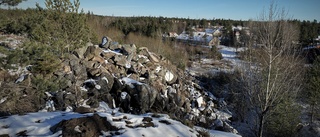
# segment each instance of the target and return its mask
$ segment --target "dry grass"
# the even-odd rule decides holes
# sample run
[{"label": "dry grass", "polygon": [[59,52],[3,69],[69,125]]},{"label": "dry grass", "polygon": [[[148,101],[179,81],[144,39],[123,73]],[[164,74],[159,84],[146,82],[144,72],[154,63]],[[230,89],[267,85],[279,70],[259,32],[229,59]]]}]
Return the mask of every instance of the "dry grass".
[{"label": "dry grass", "polygon": [[162,38],[152,38],[135,34],[133,33],[131,33],[126,37],[125,42],[128,43],[133,43],[138,47],[147,47],[149,50],[150,51],[160,55],[166,58],[179,68],[184,69],[185,69],[186,65],[188,61],[188,54],[185,47],[177,45],[174,41],[163,41]]}]

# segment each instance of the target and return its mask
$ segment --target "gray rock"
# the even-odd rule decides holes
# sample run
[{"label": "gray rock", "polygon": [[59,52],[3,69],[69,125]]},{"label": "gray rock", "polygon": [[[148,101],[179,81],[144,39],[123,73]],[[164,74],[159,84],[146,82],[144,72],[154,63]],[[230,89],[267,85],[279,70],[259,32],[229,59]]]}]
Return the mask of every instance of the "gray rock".
[{"label": "gray rock", "polygon": [[89,46],[84,54],[84,58],[87,60],[90,60],[96,56],[100,56],[100,54],[102,51],[103,50],[95,46]]},{"label": "gray rock", "polygon": [[126,67],[127,63],[126,57],[121,55],[116,55],[114,61],[117,63],[115,64],[123,67]]},{"label": "gray rock", "polygon": [[99,47],[102,48],[109,48],[110,44],[111,42],[112,44],[112,39],[106,36],[105,35],[102,39],[101,44],[99,44]]},{"label": "gray rock", "polygon": [[109,48],[111,50],[121,49],[122,48],[122,44],[121,46],[118,42],[111,42]]},{"label": "gray rock", "polygon": [[87,71],[90,75],[91,77],[95,77],[100,75],[101,73],[101,69],[97,68],[91,68],[90,70],[90,67]]},{"label": "gray rock", "polygon": [[112,75],[110,73],[104,72],[100,75],[98,82],[97,80],[97,84],[101,86],[101,89],[98,91],[103,92],[110,92],[114,83],[114,79]]},{"label": "gray rock", "polygon": [[146,84],[140,84],[142,85],[137,84],[136,87],[136,88],[138,92],[138,96],[140,101],[139,104],[141,109],[141,113],[146,113],[144,112],[150,111],[151,108],[154,103],[158,93],[154,88]]},{"label": "gray rock", "polygon": [[[83,59],[84,58],[84,54],[86,51],[88,46],[87,46],[77,49],[74,50],[73,54],[79,58],[79,59]],[[92,44],[92,43],[91,42],[91,44]]]},{"label": "gray rock", "polygon": [[127,44],[122,46],[124,56],[125,55],[127,55],[127,61],[131,62],[130,61],[132,60],[136,53],[136,46],[133,44],[129,44],[131,45]]}]

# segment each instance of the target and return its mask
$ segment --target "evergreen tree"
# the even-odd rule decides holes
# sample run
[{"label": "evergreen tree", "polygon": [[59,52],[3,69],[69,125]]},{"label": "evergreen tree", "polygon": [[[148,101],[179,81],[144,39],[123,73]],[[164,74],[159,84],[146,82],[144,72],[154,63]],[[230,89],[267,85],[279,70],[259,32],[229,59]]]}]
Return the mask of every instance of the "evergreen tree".
[{"label": "evergreen tree", "polygon": [[20,3],[24,1],[27,1],[25,0],[0,0],[0,7],[2,5],[15,6],[16,6]]},{"label": "evergreen tree", "polygon": [[320,57],[317,57],[317,58],[313,65],[309,71],[309,72],[307,75],[308,80],[307,83],[307,90],[308,88],[306,95],[307,95],[306,98],[308,102],[309,103],[311,108],[310,112],[311,116],[310,122],[313,123],[317,113],[318,115],[320,112],[319,108],[320,100]]}]

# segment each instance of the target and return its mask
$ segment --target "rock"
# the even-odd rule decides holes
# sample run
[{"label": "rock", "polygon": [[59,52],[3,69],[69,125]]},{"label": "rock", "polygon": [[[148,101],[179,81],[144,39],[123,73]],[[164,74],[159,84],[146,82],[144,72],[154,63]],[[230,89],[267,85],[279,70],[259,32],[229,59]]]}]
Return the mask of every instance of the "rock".
[{"label": "rock", "polygon": [[123,67],[126,67],[127,63],[126,57],[121,55],[116,55],[114,61],[117,63],[115,64]]},{"label": "rock", "polygon": [[160,61],[160,57],[155,54],[151,52],[147,52],[149,53],[149,59],[154,62],[157,63],[161,62]]},{"label": "rock", "polygon": [[89,46],[84,54],[84,58],[87,60],[90,60],[96,56],[100,56],[100,53],[102,53],[102,49],[95,46]]},{"label": "rock", "polygon": [[78,65],[74,65],[76,66],[72,66],[72,70],[74,75],[77,76],[86,77],[87,76],[87,72],[84,66]]},{"label": "rock", "polygon": [[97,68],[91,68],[90,70],[89,68],[87,72],[90,74],[91,77],[95,77],[100,75],[101,73],[101,69]]},{"label": "rock", "polygon": [[167,70],[164,77],[167,83],[171,85],[172,84],[176,82],[177,78],[177,76],[173,73],[172,72],[172,71]]},{"label": "rock", "polygon": [[109,48],[110,50],[114,50],[121,49],[122,48],[122,44],[121,46],[118,42],[111,42]]},{"label": "rock", "polygon": [[122,108],[124,112],[130,112],[131,110],[130,106],[131,108],[130,102],[131,104],[131,96],[126,92],[121,92],[120,97],[120,103],[119,107]]},{"label": "rock", "polygon": [[90,60],[93,61],[101,63],[99,64],[104,64],[105,63],[105,59],[100,56],[95,56]]},{"label": "rock", "polygon": [[101,89],[98,91],[103,92],[110,92],[114,83],[114,79],[112,75],[111,74],[107,72],[103,72],[99,77],[99,81],[98,79],[97,84],[101,86]]},{"label": "rock", "polygon": [[155,63],[159,63],[160,61],[160,57],[158,56],[154,53],[148,51],[148,48],[144,47],[140,47],[142,48],[139,48],[139,53],[142,53],[142,55],[147,56],[149,60],[150,60]]},{"label": "rock", "polygon": [[84,61],[83,64],[86,68],[96,68],[94,66],[96,62],[94,61]]},{"label": "rock", "polygon": [[101,55],[105,60],[111,59],[112,58],[117,55],[116,53],[112,52],[102,52]]},{"label": "rock", "polygon": [[[73,54],[79,58],[79,59],[83,59],[84,58],[84,54],[86,51],[88,46],[84,47],[77,49],[74,50]],[[90,44],[86,44],[89,45],[94,45],[92,43]]]},{"label": "rock", "polygon": [[122,45],[123,54],[126,55],[135,54],[136,52],[136,48],[135,44],[124,44],[126,45]]},{"label": "rock", "polygon": [[89,108],[81,106],[79,107],[78,107],[73,111],[81,114],[89,113],[93,113],[95,111],[91,108]]},{"label": "rock", "polygon": [[136,88],[138,92],[140,108],[141,108],[141,113],[145,113],[145,112],[149,111],[155,101],[156,97],[158,93],[154,88],[146,84],[141,84],[143,85],[136,85]]},{"label": "rock", "polygon": [[106,36],[105,35],[102,39],[101,44],[99,44],[99,47],[102,48],[107,48],[105,49],[109,48],[110,44],[112,41],[112,39]]},{"label": "rock", "polygon": [[223,127],[224,131],[229,132],[236,134],[238,134],[238,131],[235,129],[230,125],[226,122],[223,122]]},{"label": "rock", "polygon": [[118,128],[114,126],[109,122],[108,121],[106,117],[102,117],[97,114],[93,114],[93,116],[84,117],[71,119],[69,120],[63,120],[50,128],[50,131],[54,133],[58,132],[62,132],[58,134],[60,134],[63,136],[71,137],[76,136],[85,136],[96,137],[101,135],[101,131],[110,132],[115,132],[120,133]]},{"label": "rock", "polygon": [[106,102],[110,108],[114,109],[116,107],[112,104],[114,104],[114,99],[110,93],[102,93],[101,95],[100,93],[99,99],[102,101]]}]

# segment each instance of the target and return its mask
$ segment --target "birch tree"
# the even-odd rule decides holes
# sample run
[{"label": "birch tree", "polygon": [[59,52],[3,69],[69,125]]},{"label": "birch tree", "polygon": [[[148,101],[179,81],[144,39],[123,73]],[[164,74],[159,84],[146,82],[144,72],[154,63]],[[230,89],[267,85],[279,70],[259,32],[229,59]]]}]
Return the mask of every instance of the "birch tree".
[{"label": "birch tree", "polygon": [[248,45],[248,49],[246,57],[248,63],[241,71],[241,81],[244,81],[245,85],[246,95],[250,103],[250,110],[253,110],[256,117],[256,122],[255,131],[257,136],[262,137],[264,132],[265,121],[270,118],[269,116],[281,101],[294,96],[301,88],[301,84],[300,80],[302,71],[298,68],[301,68],[301,61],[297,54],[294,43],[298,38],[299,31],[295,25],[290,23],[288,19],[286,19],[286,11],[277,7],[275,4],[271,4],[267,12],[263,11],[256,21],[252,21],[249,26],[251,30],[246,45]]}]

